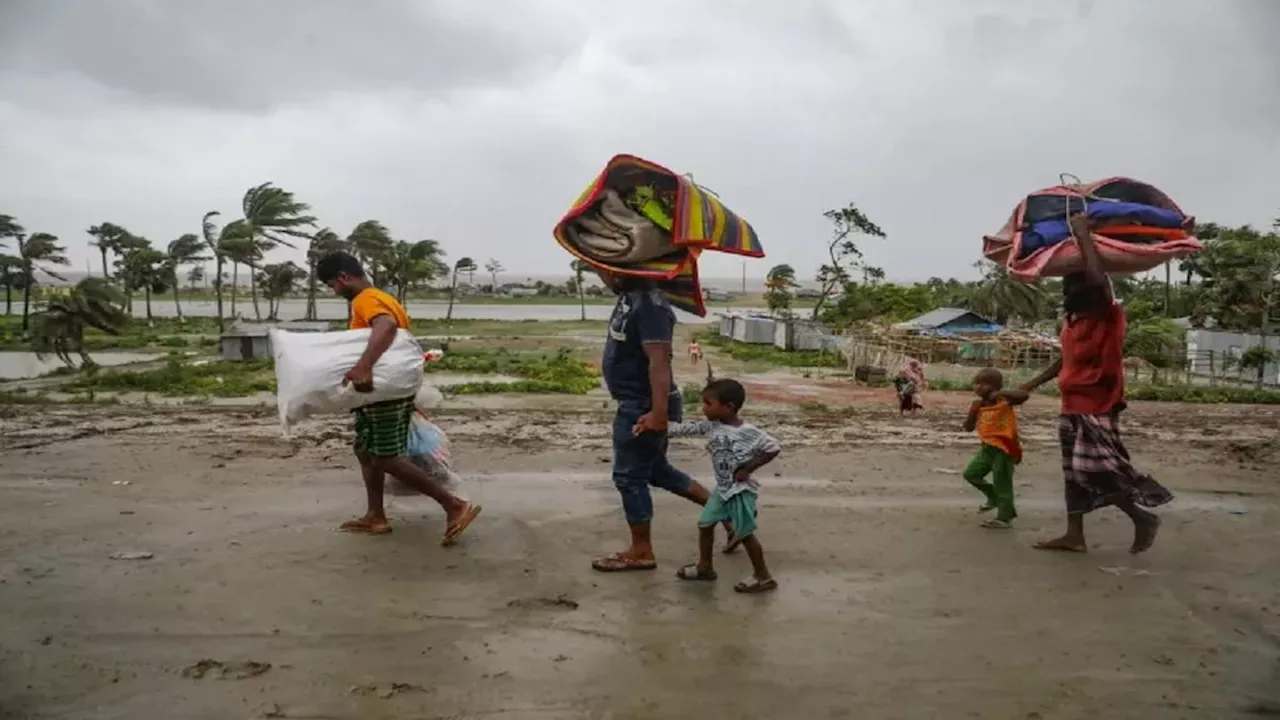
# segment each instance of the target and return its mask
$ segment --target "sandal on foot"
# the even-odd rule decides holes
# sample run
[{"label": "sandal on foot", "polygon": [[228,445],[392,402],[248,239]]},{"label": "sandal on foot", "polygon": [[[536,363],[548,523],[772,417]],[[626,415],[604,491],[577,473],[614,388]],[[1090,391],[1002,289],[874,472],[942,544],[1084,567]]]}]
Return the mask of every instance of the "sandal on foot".
[{"label": "sandal on foot", "polygon": [[760,593],[775,590],[779,584],[773,578],[763,581],[753,577],[747,580],[741,581],[734,586],[734,590],[739,593],[750,594]]},{"label": "sandal on foot", "polygon": [[387,534],[392,532],[390,525],[384,521],[379,523],[365,518],[357,518],[342,523],[339,527],[339,531],[348,533],[378,535]]},{"label": "sandal on foot", "polygon": [[977,512],[980,514],[986,513],[996,509],[996,505],[991,503],[985,503],[980,506]]},{"label": "sandal on foot", "polygon": [[731,533],[727,539],[724,547],[722,551],[723,554],[733,554],[741,546],[743,539],[735,534]]},{"label": "sandal on foot", "polygon": [[679,579],[689,581],[715,581],[719,575],[713,570],[703,571],[696,563],[687,565],[679,569],[676,574]]},{"label": "sandal on foot", "polygon": [[656,570],[657,566],[656,561],[651,559],[645,560],[624,555],[620,553],[615,553],[594,559],[592,563],[592,568],[600,572],[619,572]]},{"label": "sandal on foot", "polygon": [[467,509],[456,519],[449,524],[441,541],[441,546],[449,546],[455,544],[461,536],[482,510],[482,506],[475,503],[468,503]]},{"label": "sandal on foot", "polygon": [[981,527],[988,529],[995,529],[1004,530],[1011,529],[1011,522],[1007,520],[1003,520],[998,518],[990,519],[982,523],[981,522]]}]

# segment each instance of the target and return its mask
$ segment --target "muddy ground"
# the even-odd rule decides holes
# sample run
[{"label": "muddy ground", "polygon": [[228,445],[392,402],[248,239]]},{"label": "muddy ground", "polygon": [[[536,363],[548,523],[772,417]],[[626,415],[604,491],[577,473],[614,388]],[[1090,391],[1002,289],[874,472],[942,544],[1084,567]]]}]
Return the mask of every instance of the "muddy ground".
[{"label": "muddy ground", "polygon": [[[593,553],[620,548],[625,528],[608,475],[607,411],[598,404],[551,411],[536,398],[444,412],[440,421],[453,435],[467,493],[486,510],[458,547],[441,549],[442,515],[428,500],[394,498],[394,534],[376,538],[334,533],[336,524],[361,509],[362,491],[341,420],[309,423],[287,441],[269,411],[178,408],[35,406],[0,411],[0,718],[546,718],[1253,718],[1280,714],[1280,519],[1276,409],[1136,404],[1128,416],[1127,433],[1138,461],[1177,493],[1158,543],[1149,555],[1129,557],[1130,531],[1120,514],[1105,510],[1088,519],[1093,549],[1087,556],[1046,555],[1029,546],[1062,526],[1053,400],[1037,398],[1022,414],[1029,455],[1016,477],[1022,516],[1011,533],[978,529],[975,496],[957,475],[974,445],[956,426],[966,397],[934,395],[926,414],[901,420],[885,396],[809,414],[762,404],[754,419],[773,428],[788,450],[764,475],[760,536],[782,587],[772,596],[736,596],[731,583],[748,570],[741,555],[721,560],[718,584],[690,586],[673,574],[694,553],[696,508],[666,495],[657,499],[658,572],[606,576],[589,569]],[[672,457],[703,479],[709,470],[697,442],[680,442]],[[149,559],[111,559],[117,553],[150,553]]]}]

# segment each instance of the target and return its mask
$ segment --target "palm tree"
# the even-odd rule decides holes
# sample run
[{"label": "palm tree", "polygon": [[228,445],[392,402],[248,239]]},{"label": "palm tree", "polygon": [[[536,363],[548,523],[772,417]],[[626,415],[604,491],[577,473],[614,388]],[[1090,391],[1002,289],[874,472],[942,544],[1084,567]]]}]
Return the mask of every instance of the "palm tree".
[{"label": "palm tree", "polygon": [[765,283],[766,289],[765,298],[769,311],[774,314],[783,317],[789,316],[791,312],[792,290],[796,285],[795,279],[796,275],[794,268],[788,264],[776,265],[767,272]]},{"label": "palm tree", "polygon": [[985,276],[973,293],[969,303],[970,309],[977,313],[993,319],[997,324],[1004,325],[1011,318],[1033,320],[1039,317],[1047,300],[1044,291],[1039,286],[1014,280],[1003,266],[979,262],[978,267],[986,267]]},{"label": "palm tree", "polygon": [[146,238],[130,236],[126,241],[119,267],[119,275],[123,281],[126,302],[131,312],[131,295],[134,289],[140,288],[144,290],[145,311],[149,326],[152,322],[153,318],[151,299],[153,292],[163,292],[171,274],[165,265],[168,257],[165,253],[155,249]]},{"label": "palm tree", "polygon": [[575,258],[571,263],[571,269],[574,273],[574,277],[576,289],[580,302],[581,321],[587,321],[585,309],[585,277],[587,273],[592,271],[592,267],[584,261]]},{"label": "palm tree", "polygon": [[[6,315],[11,314],[11,289],[15,283],[21,283],[23,263],[20,256],[6,255],[0,255],[0,270],[3,274],[6,298]],[[7,238],[16,240],[25,234],[25,230],[12,216],[0,214],[0,246],[4,245]]]},{"label": "palm tree", "polygon": [[389,254],[394,246],[394,242],[388,229],[376,220],[367,220],[358,224],[352,231],[347,240],[352,252],[361,262],[373,285],[380,288],[386,281],[383,270]]},{"label": "palm tree", "polygon": [[59,245],[57,237],[47,233],[35,233],[26,239],[20,234],[16,236],[22,268],[24,285],[23,332],[29,331],[31,294],[35,282],[35,271],[38,270],[58,280],[64,280],[62,276],[50,270],[46,265],[50,264],[66,266],[69,262],[65,254],[65,248]]},{"label": "palm tree", "polygon": [[220,245],[220,236],[213,221],[220,213],[216,211],[209,211],[202,217],[202,237],[207,251],[213,256],[215,263],[214,285],[216,300],[216,310],[218,321],[219,332],[223,332],[223,291],[224,265],[226,256]]},{"label": "palm tree", "polygon": [[492,292],[495,296],[499,293],[498,274],[505,270],[501,262],[495,259],[490,259],[485,265],[485,270],[491,275],[492,281]]},{"label": "palm tree", "polygon": [[5,288],[5,316],[12,315],[12,289],[15,285],[22,286],[22,262],[19,257],[8,255],[0,255],[0,280]]},{"label": "palm tree", "polygon": [[261,285],[263,296],[268,301],[268,320],[278,319],[279,301],[294,291],[297,282],[307,277],[308,273],[289,260],[289,262],[265,265],[255,280]]},{"label": "palm tree", "polygon": [[201,254],[204,246],[200,238],[193,234],[188,233],[181,236],[169,244],[167,249],[168,257],[165,265],[171,278],[176,314],[179,324],[183,324],[183,317],[180,304],[179,293],[180,282],[178,274],[182,266],[207,261],[208,257]]},{"label": "palm tree", "polygon": [[127,316],[123,310],[123,294],[105,278],[86,278],[75,285],[66,294],[51,298],[44,309],[34,315],[31,337],[31,348],[41,358],[53,353],[69,367],[75,367],[70,355],[75,352],[80,358],[82,367],[94,365],[83,345],[84,332],[87,327],[93,327],[110,334],[118,334],[127,323]]},{"label": "palm tree", "polygon": [[91,226],[86,232],[96,239],[89,244],[97,247],[101,254],[102,269],[104,278],[109,278],[108,259],[108,253],[114,253],[118,256],[121,252],[125,239],[131,234],[121,226],[107,222],[100,225]]},{"label": "palm tree", "polygon": [[196,265],[189,270],[186,277],[190,288],[195,289],[202,286],[206,279],[205,274],[205,268],[200,265]]},{"label": "palm tree", "polygon": [[428,239],[412,243],[401,241],[395,242],[385,257],[382,271],[384,283],[396,286],[397,299],[402,305],[405,301],[408,289],[424,281],[428,281],[449,272],[443,262],[444,253],[437,241]]},{"label": "palm tree", "polygon": [[307,251],[308,274],[307,281],[307,304],[305,316],[308,320],[317,320],[316,294],[317,288],[316,267],[320,259],[334,252],[345,249],[348,244],[329,228],[323,228],[314,234],[311,239]]},{"label": "palm tree", "polygon": [[456,295],[458,277],[459,273],[474,272],[477,266],[475,262],[469,257],[463,257],[457,261],[453,268],[449,302],[446,318],[447,321],[451,321]]},{"label": "palm tree", "polygon": [[268,182],[248,189],[242,199],[244,232],[254,250],[247,255],[251,272],[251,293],[256,316],[260,321],[261,317],[258,305],[257,284],[252,281],[257,262],[269,251],[280,244],[293,249],[292,238],[310,238],[311,234],[306,229],[314,225],[316,218],[308,214],[311,206],[296,200],[293,194]]},{"label": "palm tree", "polygon": [[252,267],[256,264],[255,257],[258,248],[248,236],[244,223],[238,220],[224,226],[220,235],[219,247],[221,251],[232,265],[231,284],[231,305],[230,309],[233,319],[238,317],[237,307],[238,271],[240,265],[247,265],[252,272]]}]

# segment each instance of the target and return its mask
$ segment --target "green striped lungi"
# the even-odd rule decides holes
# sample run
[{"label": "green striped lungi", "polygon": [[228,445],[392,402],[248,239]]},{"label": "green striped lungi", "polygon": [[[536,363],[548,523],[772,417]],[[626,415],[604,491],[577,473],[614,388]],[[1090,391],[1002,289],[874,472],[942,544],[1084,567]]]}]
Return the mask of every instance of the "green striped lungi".
[{"label": "green striped lungi", "polygon": [[354,447],[357,453],[363,453],[377,457],[393,457],[405,455],[414,409],[414,398],[410,397],[365,405],[353,411],[355,422],[355,434]]}]

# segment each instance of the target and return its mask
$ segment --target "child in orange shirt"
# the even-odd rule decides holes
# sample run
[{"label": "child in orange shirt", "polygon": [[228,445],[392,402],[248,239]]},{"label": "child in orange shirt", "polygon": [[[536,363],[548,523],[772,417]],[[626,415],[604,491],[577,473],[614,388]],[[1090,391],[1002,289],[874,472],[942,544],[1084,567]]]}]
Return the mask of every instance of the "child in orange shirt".
[{"label": "child in orange shirt", "polygon": [[[1022,458],[1015,407],[1028,401],[1029,393],[1021,390],[1003,390],[1003,375],[993,367],[978,371],[973,380],[973,389],[979,399],[973,402],[963,427],[968,433],[976,430],[982,445],[963,472],[964,479],[984,494],[986,501],[979,512],[997,511],[996,517],[983,523],[983,527],[990,529],[1010,529],[1012,520],[1017,516],[1014,503],[1013,479],[1014,467]],[[985,480],[988,475],[992,475],[992,482]]]}]

